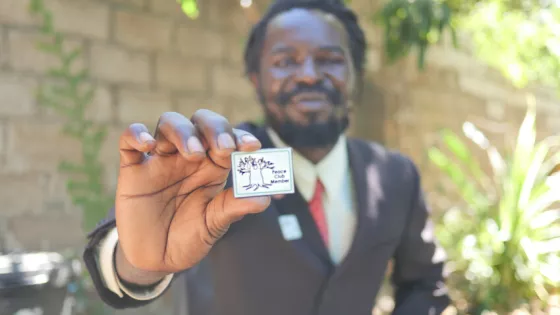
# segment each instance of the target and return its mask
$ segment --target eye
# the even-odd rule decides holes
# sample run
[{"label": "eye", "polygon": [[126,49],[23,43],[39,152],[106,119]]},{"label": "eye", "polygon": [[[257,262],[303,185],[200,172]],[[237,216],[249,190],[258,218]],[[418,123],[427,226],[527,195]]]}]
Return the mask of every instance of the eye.
[{"label": "eye", "polygon": [[282,67],[287,67],[292,66],[297,64],[297,60],[293,57],[289,56],[287,56],[279,59],[274,62],[274,66],[284,68]]},{"label": "eye", "polygon": [[316,60],[317,64],[322,65],[340,65],[345,63],[345,61],[344,57],[340,56],[334,56],[330,55],[332,56],[320,56],[316,58]]}]

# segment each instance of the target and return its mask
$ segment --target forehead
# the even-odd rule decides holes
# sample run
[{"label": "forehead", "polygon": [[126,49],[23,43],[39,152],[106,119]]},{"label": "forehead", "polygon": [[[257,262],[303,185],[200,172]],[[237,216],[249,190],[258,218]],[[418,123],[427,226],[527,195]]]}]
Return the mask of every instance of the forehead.
[{"label": "forehead", "polygon": [[348,44],[347,37],[344,27],[340,21],[333,15],[317,10],[299,8],[295,8],[284,12],[273,18],[268,25],[264,43],[264,51],[270,51],[276,48],[291,47],[297,46],[302,47],[316,48],[326,46],[337,46],[346,49]]}]

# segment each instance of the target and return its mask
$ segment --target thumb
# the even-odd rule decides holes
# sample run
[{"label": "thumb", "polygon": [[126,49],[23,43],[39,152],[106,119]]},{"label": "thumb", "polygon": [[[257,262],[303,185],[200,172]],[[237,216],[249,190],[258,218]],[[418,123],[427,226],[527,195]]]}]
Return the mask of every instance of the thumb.
[{"label": "thumb", "polygon": [[233,189],[230,188],[223,191],[215,197],[207,206],[207,224],[209,229],[217,232],[226,231],[231,224],[241,219],[246,215],[259,213],[264,211],[270,204],[271,200],[271,196],[261,196],[241,198],[234,198]]}]

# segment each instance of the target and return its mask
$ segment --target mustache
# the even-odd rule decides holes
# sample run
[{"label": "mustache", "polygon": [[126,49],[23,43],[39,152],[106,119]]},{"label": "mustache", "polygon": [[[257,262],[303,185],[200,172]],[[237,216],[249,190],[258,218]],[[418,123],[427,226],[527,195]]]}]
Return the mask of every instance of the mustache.
[{"label": "mustache", "polygon": [[276,103],[282,106],[287,106],[294,97],[299,94],[304,93],[321,93],[325,95],[330,102],[334,105],[338,105],[342,104],[342,94],[339,90],[335,89],[329,89],[325,87],[320,81],[312,85],[302,84],[298,84],[293,90],[285,92],[279,92],[277,96]]}]

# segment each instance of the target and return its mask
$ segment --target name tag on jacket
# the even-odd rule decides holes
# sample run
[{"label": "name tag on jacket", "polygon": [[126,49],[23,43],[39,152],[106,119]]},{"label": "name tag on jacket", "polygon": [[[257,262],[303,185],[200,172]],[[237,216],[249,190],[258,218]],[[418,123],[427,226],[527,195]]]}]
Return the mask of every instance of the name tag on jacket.
[{"label": "name tag on jacket", "polygon": [[302,231],[299,224],[297,217],[293,214],[288,214],[279,216],[279,223],[284,239],[288,241],[297,240],[302,238]]}]

